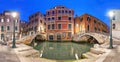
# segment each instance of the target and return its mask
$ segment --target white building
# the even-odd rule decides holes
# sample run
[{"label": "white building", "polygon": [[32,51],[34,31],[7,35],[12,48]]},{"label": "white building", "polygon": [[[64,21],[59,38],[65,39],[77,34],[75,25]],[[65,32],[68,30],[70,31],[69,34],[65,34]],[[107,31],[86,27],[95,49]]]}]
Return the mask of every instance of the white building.
[{"label": "white building", "polygon": [[5,11],[2,13],[0,13],[0,40],[12,40],[13,36],[13,28],[14,24],[13,26],[13,21],[15,21],[15,35],[17,40],[19,37],[19,15],[15,18],[13,18],[11,14],[12,14],[12,11]]},{"label": "white building", "polygon": [[112,22],[112,29],[113,37],[120,38],[120,10],[113,10],[114,14],[114,16]]}]

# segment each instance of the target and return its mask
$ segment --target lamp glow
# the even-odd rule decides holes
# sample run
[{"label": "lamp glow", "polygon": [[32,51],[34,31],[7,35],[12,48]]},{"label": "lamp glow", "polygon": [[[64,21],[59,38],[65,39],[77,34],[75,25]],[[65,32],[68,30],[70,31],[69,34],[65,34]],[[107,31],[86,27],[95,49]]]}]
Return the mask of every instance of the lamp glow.
[{"label": "lamp glow", "polygon": [[14,18],[17,16],[17,12],[13,12],[12,15]]},{"label": "lamp glow", "polygon": [[114,16],[114,12],[113,11],[109,11],[108,14],[111,18],[112,17]]}]

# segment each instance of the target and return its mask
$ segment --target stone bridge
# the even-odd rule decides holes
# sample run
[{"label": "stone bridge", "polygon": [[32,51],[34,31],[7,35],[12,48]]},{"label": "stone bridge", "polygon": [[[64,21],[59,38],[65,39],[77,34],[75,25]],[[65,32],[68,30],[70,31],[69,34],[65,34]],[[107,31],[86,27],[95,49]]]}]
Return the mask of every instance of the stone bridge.
[{"label": "stone bridge", "polygon": [[45,34],[36,33],[36,34],[26,36],[21,38],[19,41],[21,41],[26,44],[30,44],[35,38],[37,35],[41,35],[44,39]]},{"label": "stone bridge", "polygon": [[[86,36],[90,36],[97,40],[98,43],[101,44],[109,41],[109,34],[107,33],[101,33],[93,32],[90,32],[86,33],[78,33],[74,35],[73,40],[74,41],[79,42],[81,38],[81,37]],[[117,39],[113,37],[113,40],[119,40]]]}]

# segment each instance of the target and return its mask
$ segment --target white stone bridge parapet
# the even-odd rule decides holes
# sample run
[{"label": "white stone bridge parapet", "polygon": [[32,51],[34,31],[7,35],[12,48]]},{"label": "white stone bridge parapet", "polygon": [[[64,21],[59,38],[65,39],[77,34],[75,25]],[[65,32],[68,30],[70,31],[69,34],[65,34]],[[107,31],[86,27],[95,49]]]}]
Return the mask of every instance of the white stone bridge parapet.
[{"label": "white stone bridge parapet", "polygon": [[35,34],[29,35],[22,37],[19,41],[24,43],[28,43],[28,44],[32,42],[33,40],[33,38],[34,40],[37,35],[41,35],[44,36],[46,34],[37,33]]},{"label": "white stone bridge parapet", "polygon": [[102,33],[94,32],[90,32],[84,33],[86,32],[82,33],[80,32],[76,34],[75,34],[73,38],[73,41],[77,41],[76,42],[80,41],[80,38],[87,35],[90,36],[91,36],[99,42],[97,43],[100,43],[101,44],[109,41],[109,34],[107,33]]}]

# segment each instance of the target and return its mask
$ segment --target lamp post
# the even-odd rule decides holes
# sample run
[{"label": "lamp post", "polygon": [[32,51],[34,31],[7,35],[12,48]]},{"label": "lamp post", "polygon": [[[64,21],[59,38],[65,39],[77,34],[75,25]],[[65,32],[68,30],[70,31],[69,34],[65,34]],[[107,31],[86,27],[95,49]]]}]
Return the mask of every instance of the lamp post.
[{"label": "lamp post", "polygon": [[14,12],[11,14],[13,18],[13,43],[12,48],[16,48],[15,35],[15,21],[17,14],[18,13]]},{"label": "lamp post", "polygon": [[110,43],[109,48],[112,49],[113,48],[112,35],[112,22],[114,14],[113,11],[111,11],[107,14],[109,14],[110,20]]}]

